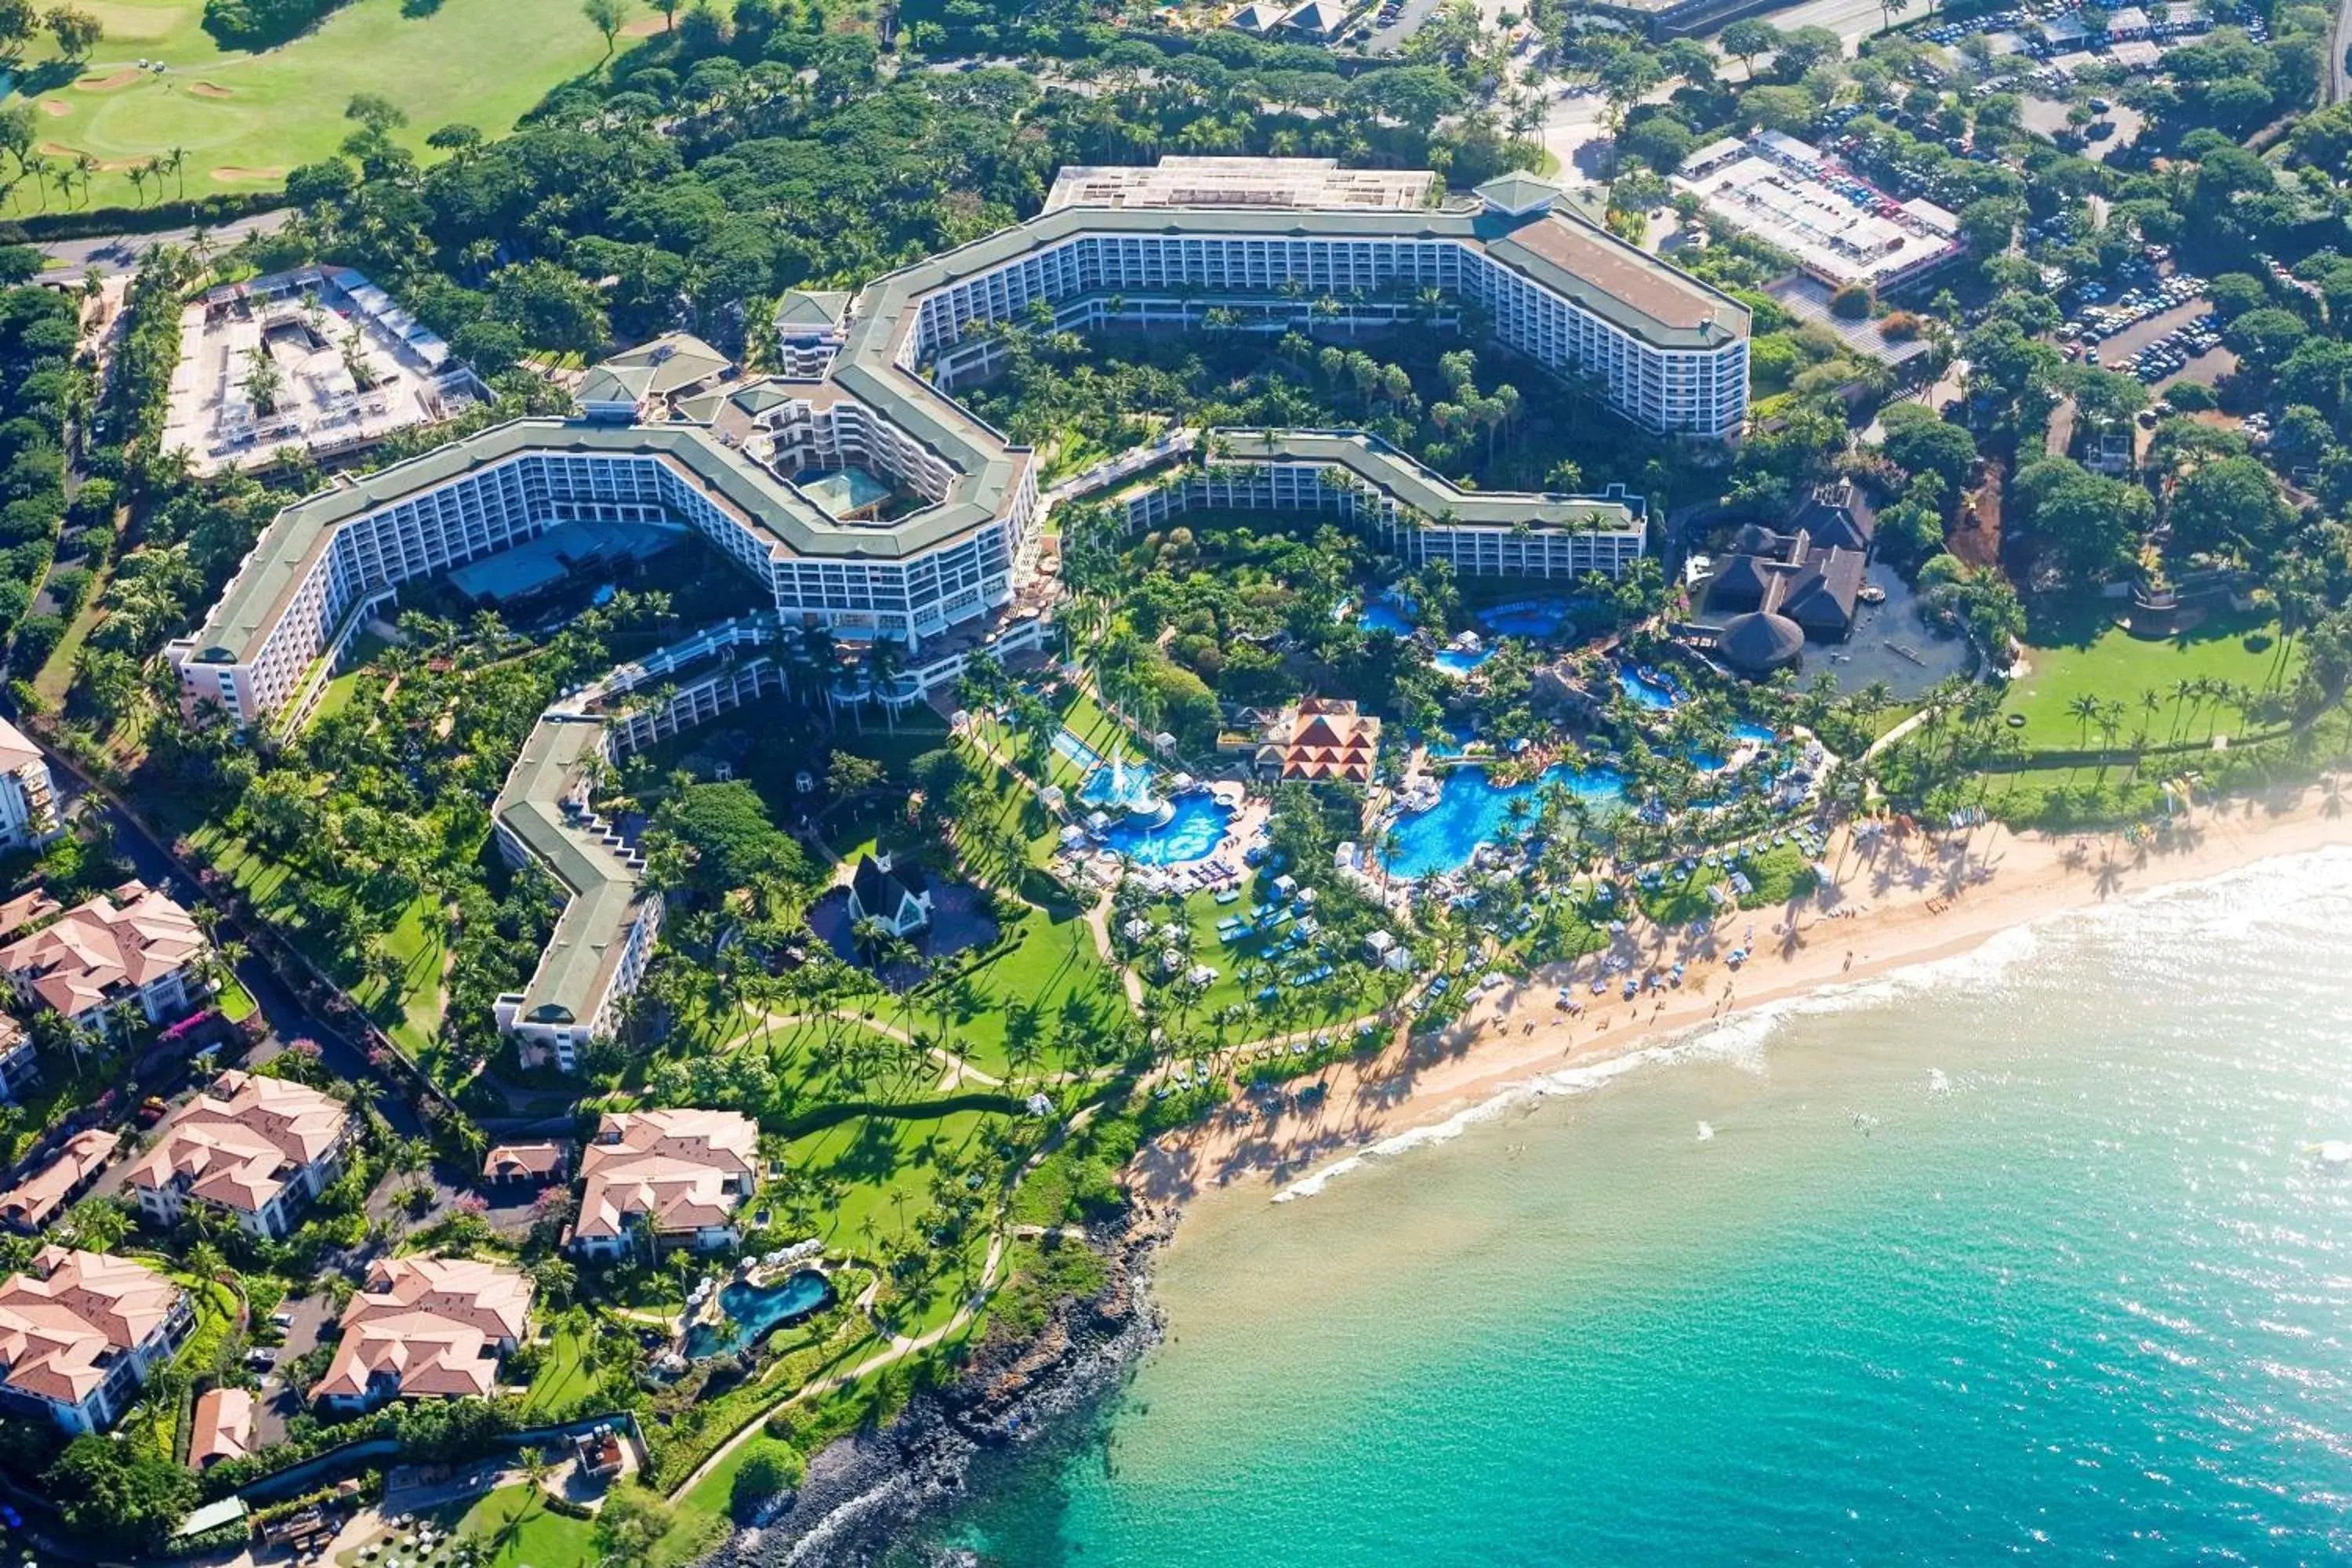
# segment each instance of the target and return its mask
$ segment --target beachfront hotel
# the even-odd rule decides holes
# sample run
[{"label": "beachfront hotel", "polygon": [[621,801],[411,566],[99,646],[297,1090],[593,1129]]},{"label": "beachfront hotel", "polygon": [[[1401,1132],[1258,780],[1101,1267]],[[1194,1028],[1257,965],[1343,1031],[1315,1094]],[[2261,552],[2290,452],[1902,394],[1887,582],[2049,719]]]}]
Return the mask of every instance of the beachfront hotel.
[{"label": "beachfront hotel", "polygon": [[[579,418],[515,420],[296,502],[268,528],[198,631],[169,647],[189,709],[214,703],[242,723],[305,713],[347,646],[405,582],[447,574],[571,523],[693,528],[763,584],[782,626],[901,643],[923,689],[944,657],[961,657],[1017,615],[1024,551],[1040,507],[1034,455],[972,416],[953,394],[1000,368],[1006,323],[1044,317],[1060,330],[1195,328],[1215,309],[1247,331],[1332,332],[1473,319],[1499,344],[1585,384],[1644,429],[1712,441],[1736,437],[1748,413],[1748,316],[1740,304],[1563,208],[1556,187],[1513,174],[1440,206],[1401,205],[1412,184],[1349,181],[1309,160],[1233,160],[1231,168],[1125,182],[1082,170],[1071,191],[1120,205],[1066,205],[845,293],[789,295],[776,313],[782,377],[745,378],[707,346],[683,335],[643,346],[590,373]],[[1464,511],[1445,542],[1422,539],[1407,552],[1475,571],[1519,571],[1502,536],[1560,526],[1544,515],[1471,519]],[[1592,570],[1622,570],[1624,549],[1588,552]],[[1372,464],[1371,485],[1405,470]],[[1413,506],[1414,527],[1433,526],[1436,514]],[[1159,205],[1177,192],[1201,205]]]},{"label": "beachfront hotel", "polygon": [[740,1113],[698,1109],[671,1109],[604,1115],[594,1139],[581,1151],[583,1195],[567,1242],[586,1258],[606,1259],[621,1256],[642,1239],[652,1249],[682,1246],[699,1252],[732,1246],[739,1238],[733,1215],[754,1188],[759,1138],[758,1126]]}]

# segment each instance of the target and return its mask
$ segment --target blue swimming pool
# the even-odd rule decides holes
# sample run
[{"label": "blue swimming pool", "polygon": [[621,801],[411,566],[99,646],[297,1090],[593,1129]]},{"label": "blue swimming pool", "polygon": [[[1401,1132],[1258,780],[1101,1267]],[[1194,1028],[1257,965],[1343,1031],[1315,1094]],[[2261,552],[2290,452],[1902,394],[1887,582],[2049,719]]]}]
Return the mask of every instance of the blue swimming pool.
[{"label": "blue swimming pool", "polygon": [[1113,811],[1130,809],[1150,798],[1153,771],[1150,764],[1134,761],[1103,762],[1098,759],[1090,768],[1081,784],[1077,797],[1082,805]]},{"label": "blue swimming pool", "polygon": [[1152,867],[1183,864],[1207,858],[1223,839],[1233,814],[1202,789],[1175,796],[1170,803],[1172,814],[1166,823],[1156,826],[1132,819],[1114,824],[1101,835],[1106,846],[1133,862]]},{"label": "blue swimming pool", "polygon": [[1416,631],[1415,624],[1387,599],[1383,598],[1368,603],[1357,613],[1356,620],[1368,631],[1385,630],[1400,637],[1409,637]]},{"label": "blue swimming pool", "polygon": [[1664,680],[1645,675],[1630,666],[1619,665],[1615,672],[1620,688],[1633,703],[1639,707],[1655,710],[1671,710],[1682,700],[1681,693]]},{"label": "blue swimming pool", "polygon": [[724,1324],[697,1323],[688,1328],[684,1352],[691,1359],[734,1353],[753,1343],[774,1328],[814,1312],[830,1301],[833,1289],[824,1276],[814,1269],[803,1269],[772,1286],[755,1286],[740,1279],[729,1283],[719,1290],[719,1304],[728,1321]]},{"label": "blue swimming pool", "polygon": [[1480,614],[1479,619],[1493,634],[1547,639],[1561,636],[1570,624],[1570,607],[1566,600],[1529,600],[1495,607]]},{"label": "blue swimming pool", "polygon": [[[1729,735],[1733,751],[1745,744],[1769,744],[1777,739],[1776,732],[1769,728],[1742,720],[1730,726]],[[1725,768],[1730,760],[1728,755],[1693,746],[1685,754],[1693,763],[1705,771],[1713,772]]]},{"label": "blue swimming pool", "polygon": [[1402,816],[1391,825],[1398,842],[1397,853],[1385,860],[1392,875],[1415,878],[1455,869],[1468,863],[1478,846],[1504,838],[1513,800],[1527,800],[1531,818],[1539,788],[1557,781],[1590,805],[1602,809],[1624,803],[1624,778],[1611,769],[1580,769],[1562,763],[1548,769],[1539,779],[1507,786],[1493,784],[1483,767],[1454,768],[1444,779],[1437,803],[1427,811]]},{"label": "blue swimming pool", "polygon": [[1452,648],[1442,649],[1432,658],[1435,667],[1456,676],[1465,675],[1476,669],[1490,658],[1496,651],[1491,647],[1485,647],[1474,652]]}]

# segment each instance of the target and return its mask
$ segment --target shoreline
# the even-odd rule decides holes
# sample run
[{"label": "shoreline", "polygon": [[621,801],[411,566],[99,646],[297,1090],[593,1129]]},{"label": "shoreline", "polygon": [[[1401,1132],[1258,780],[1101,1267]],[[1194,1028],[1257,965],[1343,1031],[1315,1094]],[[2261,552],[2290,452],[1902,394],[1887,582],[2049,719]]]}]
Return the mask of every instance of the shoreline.
[{"label": "shoreline", "polygon": [[[2184,811],[2163,834],[2016,834],[1996,824],[1947,832],[1837,829],[1820,862],[1835,880],[1790,906],[1726,913],[1705,936],[1634,921],[1602,952],[1538,969],[1487,994],[1442,1032],[1395,1041],[1368,1061],[1343,1062],[1294,1086],[1320,1081],[1326,1091],[1312,1103],[1238,1098],[1202,1124],[1165,1135],[1139,1152],[1126,1174],[1138,1204],[1177,1236],[1192,1198],[1206,1191],[1265,1184],[1271,1200],[1398,1135],[1429,1131],[1559,1073],[1611,1067],[1695,1028],[1973,952],[2003,931],[2281,858],[2352,845],[2352,808],[2322,784],[2225,799]],[[1684,985],[1622,1000],[1622,978],[1685,962]],[[1631,963],[1596,997],[1591,984],[1612,954]],[[1745,943],[1752,956],[1735,973],[1722,954]],[[1573,1016],[1554,1005],[1564,986],[1584,1010]]]}]

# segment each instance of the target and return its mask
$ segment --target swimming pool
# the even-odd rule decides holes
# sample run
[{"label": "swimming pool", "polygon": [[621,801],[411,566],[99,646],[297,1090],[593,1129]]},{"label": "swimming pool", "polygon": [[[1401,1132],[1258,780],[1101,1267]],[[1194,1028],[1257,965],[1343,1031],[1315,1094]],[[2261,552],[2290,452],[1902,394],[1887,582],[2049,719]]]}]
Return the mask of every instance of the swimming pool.
[{"label": "swimming pool", "polygon": [[1438,651],[1433,658],[1433,664],[1437,668],[1455,676],[1464,676],[1476,669],[1490,658],[1496,651],[1491,647],[1485,647],[1474,652],[1448,647]]},{"label": "swimming pool", "polygon": [[1190,863],[1208,857],[1223,838],[1233,814],[1204,790],[1193,790],[1171,799],[1171,815],[1166,822],[1156,826],[1133,819],[1114,824],[1101,835],[1104,845],[1135,863],[1152,867]]},{"label": "swimming pool", "polygon": [[1671,710],[1682,700],[1680,693],[1664,680],[1645,675],[1630,666],[1619,665],[1616,668],[1616,678],[1621,689],[1635,706],[1654,710]]},{"label": "swimming pool", "polygon": [[[1728,732],[1734,749],[1746,744],[1770,745],[1777,738],[1776,732],[1768,727],[1743,721],[1731,725]],[[1719,771],[1729,763],[1729,755],[1710,751],[1695,745],[1684,753],[1696,766],[1706,772]]]},{"label": "swimming pool", "polygon": [[1393,604],[1383,598],[1368,603],[1357,613],[1356,620],[1368,631],[1387,631],[1402,638],[1411,637],[1417,630],[1415,624],[1402,614]]},{"label": "swimming pool", "polygon": [[1560,636],[1570,623],[1570,606],[1565,600],[1529,600],[1494,607],[1480,614],[1479,620],[1495,634],[1536,638],[1551,638]]},{"label": "swimming pool", "polygon": [[1396,854],[1383,860],[1393,876],[1416,878],[1455,869],[1468,863],[1479,845],[1499,841],[1504,836],[1513,800],[1527,800],[1532,823],[1538,793],[1544,784],[1558,782],[1588,805],[1601,809],[1622,805],[1625,797],[1624,777],[1609,768],[1581,769],[1562,763],[1549,768],[1539,778],[1507,786],[1493,784],[1483,767],[1456,767],[1447,774],[1435,805],[1426,811],[1402,816],[1391,824],[1397,841]]},{"label": "swimming pool", "polygon": [[691,1359],[734,1353],[754,1342],[775,1327],[807,1315],[824,1306],[832,1298],[832,1289],[824,1273],[803,1268],[772,1286],[754,1286],[743,1280],[731,1281],[720,1289],[718,1302],[728,1321],[725,1325],[698,1322],[688,1329],[684,1352]]}]

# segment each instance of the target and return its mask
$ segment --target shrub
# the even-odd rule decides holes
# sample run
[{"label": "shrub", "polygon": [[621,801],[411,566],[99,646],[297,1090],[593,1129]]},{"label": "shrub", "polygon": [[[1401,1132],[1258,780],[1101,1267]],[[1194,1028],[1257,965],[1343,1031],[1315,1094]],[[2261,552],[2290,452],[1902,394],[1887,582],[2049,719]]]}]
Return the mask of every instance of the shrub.
[{"label": "shrub", "polygon": [[1893,342],[1916,339],[1921,333],[1921,323],[1917,316],[1906,311],[1895,310],[1891,312],[1880,321],[1880,330],[1883,336]]},{"label": "shrub", "polygon": [[1861,284],[1849,284],[1839,289],[1832,295],[1829,304],[1832,313],[1843,320],[1857,321],[1868,319],[1874,304],[1871,289]]}]

